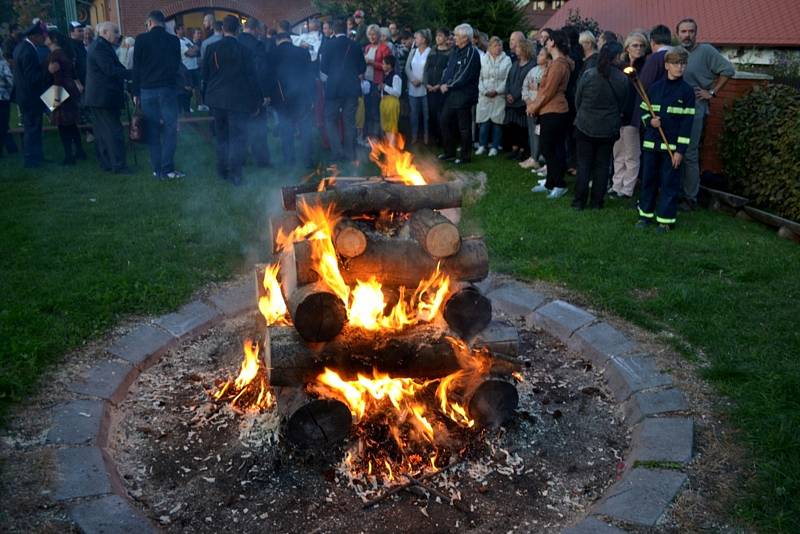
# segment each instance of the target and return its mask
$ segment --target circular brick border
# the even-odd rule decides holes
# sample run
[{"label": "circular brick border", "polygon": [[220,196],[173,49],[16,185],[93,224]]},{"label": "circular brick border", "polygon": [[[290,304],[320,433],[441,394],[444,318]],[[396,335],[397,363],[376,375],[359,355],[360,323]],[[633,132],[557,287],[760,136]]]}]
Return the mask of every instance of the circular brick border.
[{"label": "circular brick border", "polygon": [[[693,457],[694,419],[681,415],[690,409],[684,393],[673,386],[672,377],[657,368],[653,358],[625,335],[587,311],[561,300],[552,300],[521,282],[492,280],[481,284],[481,289],[491,300],[494,308],[510,316],[524,317],[526,324],[543,330],[586,358],[603,373],[614,399],[622,405],[626,421],[633,429],[631,446],[625,458],[626,470],[622,478],[610,487],[579,523],[564,530],[564,534],[624,533],[611,523],[639,528],[655,526],[686,483],[687,477],[683,470]],[[112,459],[106,450],[111,412],[127,395],[130,386],[140,373],[157,362],[170,348],[205,331],[222,321],[256,309],[256,289],[254,283],[244,282],[185,305],[177,311],[138,326],[117,340],[107,350],[109,358],[98,362],[87,372],[86,380],[69,385],[69,391],[91,399],[76,399],[53,407],[53,423],[46,442],[56,445],[57,482],[53,492],[55,499],[65,504],[71,517],[83,532],[157,532],[157,527],[132,506]]]}]

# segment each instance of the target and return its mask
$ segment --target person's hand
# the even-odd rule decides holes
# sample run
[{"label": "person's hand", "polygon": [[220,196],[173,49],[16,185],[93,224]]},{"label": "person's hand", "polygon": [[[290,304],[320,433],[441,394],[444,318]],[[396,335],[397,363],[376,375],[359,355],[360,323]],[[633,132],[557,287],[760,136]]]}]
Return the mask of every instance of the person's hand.
[{"label": "person's hand", "polygon": [[133,100],[135,106],[139,106],[140,104],[140,97],[134,95]]},{"label": "person's hand", "polygon": [[80,81],[79,80],[75,80],[75,83],[77,88],[80,93],[83,93],[84,89],[84,88]]},{"label": "person's hand", "polygon": [[514,102],[514,98],[513,96],[509,94],[510,95],[506,95],[506,101],[508,104],[512,104]]},{"label": "person's hand", "polygon": [[371,66],[375,65],[374,64],[374,60],[369,59],[365,59],[366,65]]},{"label": "person's hand", "polygon": [[493,98],[497,96],[497,91],[491,90],[493,91],[489,91],[484,95],[490,98]]},{"label": "person's hand", "polygon": [[54,74],[60,71],[60,67],[59,63],[55,62],[50,62],[48,65],[48,71],[52,74]]},{"label": "person's hand", "polygon": [[435,86],[429,85],[431,84],[427,84],[426,87],[427,91],[432,92],[436,90]]},{"label": "person's hand", "polygon": [[657,129],[661,127],[661,122],[659,117],[655,116],[650,120],[650,124],[652,127]]},{"label": "person's hand", "polygon": [[700,88],[695,88],[695,95],[696,99],[706,101],[713,99],[713,95],[711,95],[710,91]]},{"label": "person's hand", "polygon": [[683,160],[683,156],[682,154],[677,152],[673,152],[672,159],[672,165],[674,169],[678,169],[681,164]]},{"label": "person's hand", "polygon": [[421,81],[417,80],[412,80],[412,82],[411,82],[414,87],[419,87],[421,85]]},{"label": "person's hand", "polygon": [[384,85],[386,84],[382,83],[379,83],[378,86],[378,91],[382,91],[384,89]]},{"label": "person's hand", "polygon": [[526,105],[526,114],[530,116],[534,116],[535,114],[533,104],[532,106],[533,102],[531,102]]},{"label": "person's hand", "polygon": [[449,89],[447,84],[441,84],[440,86],[440,90],[443,94],[447,93],[447,92]]}]

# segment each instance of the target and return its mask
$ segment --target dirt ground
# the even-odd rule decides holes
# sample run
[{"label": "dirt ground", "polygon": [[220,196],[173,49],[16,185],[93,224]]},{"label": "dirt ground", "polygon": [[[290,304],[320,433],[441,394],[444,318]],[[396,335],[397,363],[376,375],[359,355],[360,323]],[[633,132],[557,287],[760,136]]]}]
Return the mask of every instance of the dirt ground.
[{"label": "dirt ground", "polygon": [[[474,458],[427,482],[448,495],[461,495],[456,507],[433,496],[403,492],[368,511],[335,468],[343,450],[333,450],[324,455],[297,454],[284,444],[264,441],[273,435],[260,435],[255,424],[207,402],[206,388],[216,377],[237,372],[243,338],[251,334],[252,319],[245,317],[221,325],[175,350],[138,378],[130,397],[118,407],[109,445],[132,500],[157,524],[169,532],[255,531],[294,532],[388,532],[403,531],[548,532],[575,521],[619,474],[629,434],[596,369],[541,332],[520,330],[525,346],[521,356],[531,362],[520,387],[520,415],[503,431],[480,435]],[[64,387],[95,361],[103,358],[104,347],[142,318],[134,318],[106,337],[65,356],[64,363],[44,373],[40,389],[12,413],[0,435],[0,524],[9,532],[76,532],[63,506],[50,497],[54,474],[53,449],[45,444],[52,406],[73,396]],[[704,360],[692,365],[669,348],[674,341],[668,333],[653,335],[602,315],[649,350],[687,395],[696,424],[696,457],[688,468],[689,484],[656,531],[739,531],[728,517],[747,460],[723,414],[726,405],[695,375]],[[551,285],[535,284],[540,291],[581,304],[581,297]]]}]

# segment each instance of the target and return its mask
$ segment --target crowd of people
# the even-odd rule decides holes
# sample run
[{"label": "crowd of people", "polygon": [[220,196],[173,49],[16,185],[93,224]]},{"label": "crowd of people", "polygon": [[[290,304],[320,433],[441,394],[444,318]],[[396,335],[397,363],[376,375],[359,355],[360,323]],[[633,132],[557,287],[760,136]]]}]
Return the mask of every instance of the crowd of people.
[{"label": "crowd of people", "polygon": [[532,190],[554,200],[567,193],[566,175],[575,175],[573,208],[602,208],[607,195],[631,198],[639,184],[639,227],[656,223],[661,233],[673,228],[678,208],[693,209],[699,186],[699,147],[708,104],[734,73],[732,65],[710,45],[697,43],[698,24],[689,17],[677,23],[675,36],[665,24],[619,36],[608,31],[597,34],[570,26],[530,34],[515,30],[507,39],[487,35],[465,23],[453,28],[411,30],[366,23],[363,10],[344,20],[309,21],[299,34],[285,20],[272,29],[254,19],[204,17],[202,29],[168,24],[162,11],[150,12],[142,35],[122,38],[115,23],[102,22],[93,30],[71,22],[68,36],[38,20],[22,34],[14,27],[0,63],[0,150],[16,148],[7,133],[11,96],[18,104],[23,128],[23,154],[26,167],[36,167],[44,161],[42,145],[43,92],[53,85],[63,88],[67,96],[49,114],[63,144],[65,166],[86,157],[78,125],[89,121],[100,167],[112,173],[127,173],[125,133],[120,118],[129,93],[142,118],[154,178],[172,179],[184,176],[175,164],[179,116],[199,110],[211,112],[216,149],[216,172],[220,178],[240,184],[247,160],[262,168],[274,164],[267,140],[271,129],[281,139],[279,165],[317,166],[313,137],[319,136],[326,162],[356,161],[359,146],[380,138],[400,144],[401,135],[413,145],[442,146],[439,159],[461,165],[478,157],[505,157],[517,161],[521,172],[535,172],[539,180]]}]

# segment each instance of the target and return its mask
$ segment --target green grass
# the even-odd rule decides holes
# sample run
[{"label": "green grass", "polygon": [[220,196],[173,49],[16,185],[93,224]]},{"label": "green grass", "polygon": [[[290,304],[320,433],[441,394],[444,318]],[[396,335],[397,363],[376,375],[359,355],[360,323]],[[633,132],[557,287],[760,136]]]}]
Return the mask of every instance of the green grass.
[{"label": "green grass", "polygon": [[757,224],[706,211],[679,215],[677,230],[663,236],[633,228],[637,217],[629,201],[610,200],[605,210],[575,212],[570,208],[571,194],[556,201],[529,192],[535,177],[508,161],[482,159],[464,168],[485,170],[489,177],[488,195],[467,211],[467,225],[486,234],[493,269],[522,277],[562,283],[582,293],[594,307],[610,311],[656,333],[673,332],[673,344],[691,361],[703,363],[701,374],[735,403],[730,416],[748,446],[757,474],[744,489],[736,511],[739,517],[765,531],[796,532],[800,529],[800,330],[798,326],[800,287],[800,246],[777,237],[774,232]]},{"label": "green grass", "polygon": [[[85,145],[91,160],[66,168],[53,163],[32,172],[21,167],[21,156],[7,156],[0,160],[1,235],[0,246],[0,376],[0,414],[11,403],[25,399],[47,365],[59,361],[67,351],[103,334],[126,316],[167,313],[187,301],[193,291],[207,283],[226,279],[267,254],[265,241],[268,209],[277,205],[276,186],[296,180],[302,171],[279,173],[247,169],[245,186],[237,188],[215,177],[213,148],[193,127],[182,128],[176,165],[188,175],[177,182],[159,182],[151,177],[146,147],[137,146],[138,170],[132,177],[102,173],[93,159],[93,145]],[[56,163],[64,156],[54,133],[46,135],[45,154]]]}]

